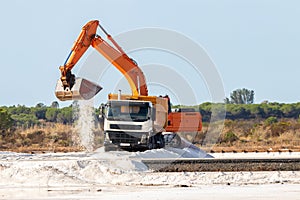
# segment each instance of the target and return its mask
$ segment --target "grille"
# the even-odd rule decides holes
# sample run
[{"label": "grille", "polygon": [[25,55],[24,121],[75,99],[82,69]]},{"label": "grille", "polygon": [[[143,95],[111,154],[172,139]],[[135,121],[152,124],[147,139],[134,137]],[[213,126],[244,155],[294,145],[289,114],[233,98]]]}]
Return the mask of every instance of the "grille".
[{"label": "grille", "polygon": [[[112,143],[116,144],[121,143],[128,143],[135,144],[139,142],[140,141],[140,137],[143,135],[140,133],[137,135],[136,133],[129,133],[131,134],[127,133],[118,131],[115,132],[108,132],[109,137],[112,142]],[[136,137],[133,135],[134,134],[136,135]]]},{"label": "grille", "polygon": [[129,130],[140,130],[142,129],[142,125],[135,125],[119,124],[110,124],[110,128],[112,129],[116,129]]}]

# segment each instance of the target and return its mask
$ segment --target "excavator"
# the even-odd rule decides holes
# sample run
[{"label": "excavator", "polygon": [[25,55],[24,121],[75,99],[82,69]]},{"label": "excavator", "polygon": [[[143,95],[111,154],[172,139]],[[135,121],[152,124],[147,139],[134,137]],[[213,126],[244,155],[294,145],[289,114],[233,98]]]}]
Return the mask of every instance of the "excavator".
[{"label": "excavator", "polygon": [[[161,148],[171,144],[176,144],[180,143],[180,137],[175,133],[182,132],[199,132],[202,128],[202,119],[200,113],[192,110],[172,112],[170,100],[168,96],[149,96],[145,76],[141,69],[133,59],[129,57],[112,37],[100,24],[98,20],[93,20],[84,25],[67,58],[64,64],[60,68],[61,76],[56,85],[55,94],[58,99],[62,101],[73,100],[87,100],[92,98],[103,88],[99,85],[84,78],[75,77],[72,73],[73,68],[87,50],[91,46],[105,58],[124,75],[131,89],[131,94],[122,94],[120,90],[118,94],[108,94],[108,99],[107,103],[100,106],[100,118],[103,124],[102,125],[104,132],[104,143],[105,151],[117,150],[121,149],[123,150],[136,151]],[[103,32],[109,41],[105,41],[97,32],[98,26]]]}]

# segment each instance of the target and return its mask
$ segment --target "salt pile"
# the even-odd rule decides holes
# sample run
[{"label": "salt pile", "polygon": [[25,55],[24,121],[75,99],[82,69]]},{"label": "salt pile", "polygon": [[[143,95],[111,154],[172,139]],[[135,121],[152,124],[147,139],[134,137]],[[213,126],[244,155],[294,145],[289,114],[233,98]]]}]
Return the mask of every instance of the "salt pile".
[{"label": "salt pile", "polygon": [[[45,187],[62,185],[67,186],[82,184],[116,184],[120,185],[135,184],[139,184],[146,180],[143,179],[151,174],[145,165],[141,162],[141,158],[157,157],[161,156],[165,158],[172,156],[173,158],[180,156],[177,152],[164,149],[160,149],[143,152],[127,152],[123,151],[117,152],[104,152],[103,148],[101,148],[92,153],[58,153],[38,154],[34,155],[30,154],[21,154],[6,152],[0,153],[0,186],[12,186],[17,185],[36,186],[36,185]],[[149,180],[157,180],[157,178],[149,177]]]},{"label": "salt pile", "polygon": [[154,173],[148,170],[146,166],[140,160],[144,158],[174,158],[187,155],[192,156],[199,155],[198,151],[170,148],[172,149],[159,149],[142,152],[128,152],[124,151],[104,152],[103,147],[94,152],[88,153],[83,152],[79,153],[56,153],[38,154],[34,155],[30,154],[22,154],[7,152],[0,153],[0,187],[63,187],[105,185],[116,185],[120,186],[135,185],[174,185],[185,185],[192,186],[212,184],[259,184],[282,183],[300,183],[300,172],[296,171],[278,172],[202,172]]}]

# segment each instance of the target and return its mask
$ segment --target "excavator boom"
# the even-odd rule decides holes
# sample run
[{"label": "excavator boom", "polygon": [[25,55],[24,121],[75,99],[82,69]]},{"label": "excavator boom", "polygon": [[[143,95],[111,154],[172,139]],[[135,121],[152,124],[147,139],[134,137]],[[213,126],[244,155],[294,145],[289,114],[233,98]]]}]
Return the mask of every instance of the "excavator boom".
[{"label": "excavator boom", "polygon": [[[139,95],[147,96],[148,92],[145,78],[143,73],[134,61],[126,55],[126,54],[110,35],[105,31],[103,27],[99,25],[99,20],[92,20],[83,27],[81,32],[74,44],[68,57],[64,65],[60,67],[61,75],[60,81],[58,80],[55,93],[58,99],[63,100],[76,100],[89,99],[96,95],[102,88],[102,87],[92,82],[82,78],[76,78],[71,72],[72,69],[76,64],[89,47],[92,46],[108,60],[124,75],[128,82],[131,88],[132,94],[132,99],[137,99]],[[98,35],[96,33],[98,25],[113,45],[112,46]]]},{"label": "excavator boom", "polygon": [[119,51],[113,48],[105,41],[100,37],[98,35],[92,42],[92,46],[99,52],[108,60],[124,75],[128,82],[130,86],[132,93],[132,98],[138,98],[139,95],[148,96],[148,92],[145,80],[144,74],[134,61],[125,54],[123,54]]}]

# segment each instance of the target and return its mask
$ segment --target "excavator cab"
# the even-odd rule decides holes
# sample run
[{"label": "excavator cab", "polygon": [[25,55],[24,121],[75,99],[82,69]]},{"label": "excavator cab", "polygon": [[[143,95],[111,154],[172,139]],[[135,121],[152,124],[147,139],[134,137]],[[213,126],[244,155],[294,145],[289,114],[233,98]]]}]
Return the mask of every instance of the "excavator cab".
[{"label": "excavator cab", "polygon": [[87,100],[93,98],[102,88],[101,86],[86,79],[77,77],[76,76],[74,85],[70,89],[69,87],[65,87],[60,79],[58,80],[56,85],[55,94],[58,99],[62,101],[73,100]]}]

